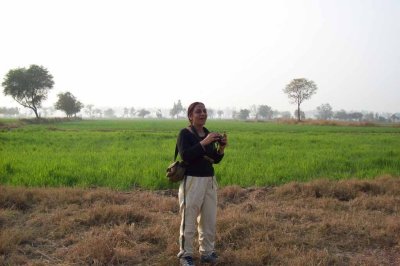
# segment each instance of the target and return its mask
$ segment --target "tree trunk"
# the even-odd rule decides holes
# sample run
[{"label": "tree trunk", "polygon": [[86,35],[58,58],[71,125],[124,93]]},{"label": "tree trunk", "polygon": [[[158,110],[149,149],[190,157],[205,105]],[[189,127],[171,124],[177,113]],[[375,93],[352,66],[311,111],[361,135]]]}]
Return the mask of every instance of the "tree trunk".
[{"label": "tree trunk", "polygon": [[32,108],[32,110],[33,110],[35,114],[37,119],[39,119],[40,118],[36,108]]},{"label": "tree trunk", "polygon": [[301,120],[300,113],[300,103],[298,103],[298,111],[297,109],[298,113],[297,114],[298,118],[298,122],[302,121]]}]

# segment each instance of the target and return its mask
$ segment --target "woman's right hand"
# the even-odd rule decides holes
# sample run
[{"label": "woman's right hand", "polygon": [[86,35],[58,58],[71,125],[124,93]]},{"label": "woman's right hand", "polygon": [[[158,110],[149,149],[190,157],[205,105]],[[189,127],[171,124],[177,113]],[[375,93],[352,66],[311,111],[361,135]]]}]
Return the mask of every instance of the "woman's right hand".
[{"label": "woman's right hand", "polygon": [[200,142],[200,143],[203,147],[207,145],[220,139],[221,135],[218,133],[214,132],[210,132],[206,137],[206,138],[201,141]]}]

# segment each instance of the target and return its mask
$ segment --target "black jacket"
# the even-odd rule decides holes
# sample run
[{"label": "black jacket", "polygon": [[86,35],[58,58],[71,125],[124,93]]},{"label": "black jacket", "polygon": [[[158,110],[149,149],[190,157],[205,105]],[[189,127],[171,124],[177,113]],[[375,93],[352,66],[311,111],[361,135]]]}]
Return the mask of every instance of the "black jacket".
[{"label": "black jacket", "polygon": [[216,148],[216,144],[214,143],[207,145],[203,148],[200,142],[203,139],[208,135],[209,131],[204,127],[205,137],[200,138],[186,128],[185,128],[180,131],[177,142],[178,146],[178,150],[182,160],[188,164],[185,174],[186,175],[201,177],[210,176],[214,176],[214,172],[213,163],[219,163],[222,159],[224,155],[219,154]]}]

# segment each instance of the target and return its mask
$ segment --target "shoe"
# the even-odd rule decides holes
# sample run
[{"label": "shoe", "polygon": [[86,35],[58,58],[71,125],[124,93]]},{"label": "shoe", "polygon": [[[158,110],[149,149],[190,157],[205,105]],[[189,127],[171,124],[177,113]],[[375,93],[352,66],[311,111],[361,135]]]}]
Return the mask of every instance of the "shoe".
[{"label": "shoe", "polygon": [[217,255],[215,252],[213,252],[207,255],[202,255],[201,258],[201,263],[206,263],[215,264],[217,261],[218,256]]},{"label": "shoe", "polygon": [[180,260],[180,265],[185,266],[193,266],[195,265],[192,257],[191,256],[187,256],[185,257],[181,257]]}]

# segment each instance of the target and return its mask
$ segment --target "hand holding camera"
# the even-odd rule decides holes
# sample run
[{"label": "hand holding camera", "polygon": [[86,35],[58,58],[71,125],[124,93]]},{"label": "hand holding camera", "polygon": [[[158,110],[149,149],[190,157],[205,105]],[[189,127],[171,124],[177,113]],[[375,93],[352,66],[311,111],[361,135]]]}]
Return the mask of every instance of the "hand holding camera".
[{"label": "hand holding camera", "polygon": [[220,146],[225,146],[227,143],[227,138],[225,133],[223,134],[218,133],[214,132],[210,132],[205,139],[200,142],[203,146],[207,145],[211,143],[215,142],[219,143]]},{"label": "hand holding camera", "polygon": [[221,146],[225,146],[227,143],[227,136],[225,132],[222,134],[218,134],[217,139],[216,138],[217,143]]},{"label": "hand holding camera", "polygon": [[220,135],[219,139],[217,141],[219,145],[218,144],[217,152],[220,154],[224,154],[224,150],[227,145],[228,141],[226,133],[225,132],[221,135]]}]

